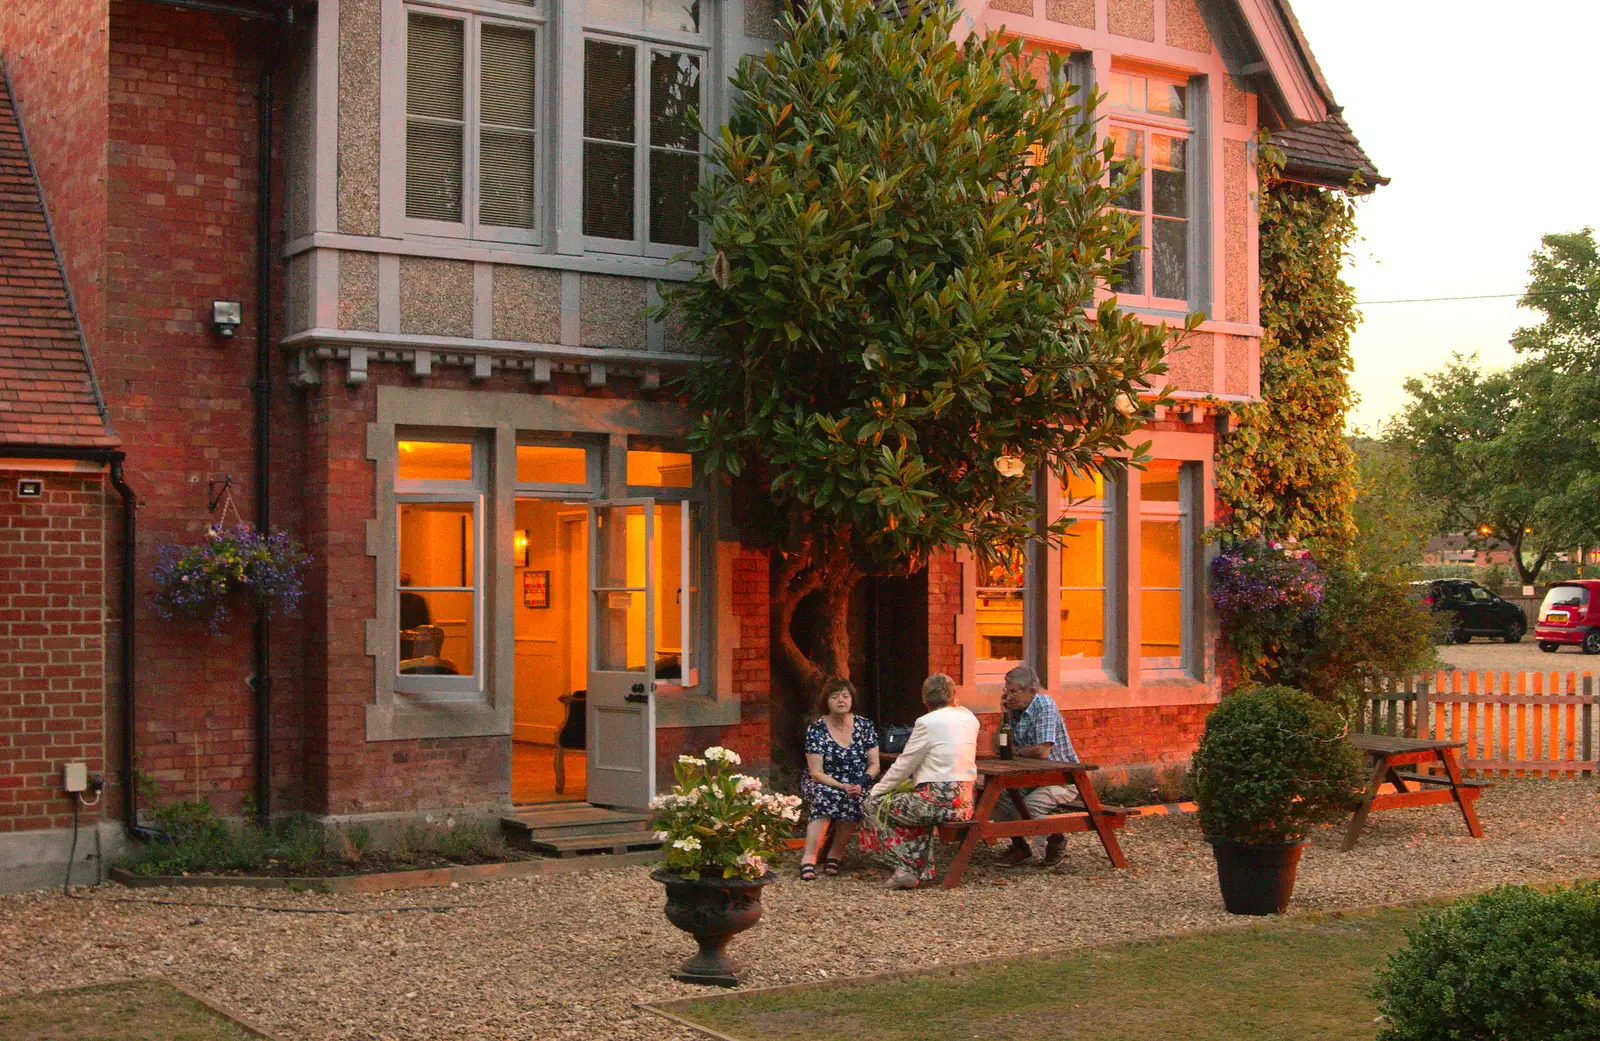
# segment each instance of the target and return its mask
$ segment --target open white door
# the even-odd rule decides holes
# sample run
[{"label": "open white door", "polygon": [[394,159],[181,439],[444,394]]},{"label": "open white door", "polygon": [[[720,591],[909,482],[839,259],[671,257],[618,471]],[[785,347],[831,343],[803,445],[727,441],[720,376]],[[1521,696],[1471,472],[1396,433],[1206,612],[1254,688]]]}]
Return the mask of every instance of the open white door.
[{"label": "open white door", "polygon": [[655,645],[654,500],[630,499],[589,504],[589,536],[590,600],[587,699],[587,799],[593,804],[630,808],[646,808],[655,791]]}]

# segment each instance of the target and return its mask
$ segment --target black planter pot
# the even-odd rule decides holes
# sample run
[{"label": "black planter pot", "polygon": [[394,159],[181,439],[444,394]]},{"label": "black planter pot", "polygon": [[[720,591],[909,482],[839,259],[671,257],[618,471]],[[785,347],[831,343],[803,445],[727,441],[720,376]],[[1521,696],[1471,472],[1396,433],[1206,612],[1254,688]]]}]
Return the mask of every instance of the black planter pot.
[{"label": "black planter pot", "polygon": [[1237,915],[1264,915],[1285,913],[1291,900],[1304,841],[1265,845],[1251,845],[1209,838],[1216,859],[1219,883],[1226,910]]},{"label": "black planter pot", "polygon": [[673,925],[694,936],[700,950],[671,975],[681,981],[705,985],[731,987],[737,984],[737,965],[728,960],[725,951],[728,941],[735,935],[754,926],[760,918],[762,889],[772,877],[771,872],[757,880],[707,878],[688,880],[664,869],[656,869],[650,877],[666,886],[666,916]]}]

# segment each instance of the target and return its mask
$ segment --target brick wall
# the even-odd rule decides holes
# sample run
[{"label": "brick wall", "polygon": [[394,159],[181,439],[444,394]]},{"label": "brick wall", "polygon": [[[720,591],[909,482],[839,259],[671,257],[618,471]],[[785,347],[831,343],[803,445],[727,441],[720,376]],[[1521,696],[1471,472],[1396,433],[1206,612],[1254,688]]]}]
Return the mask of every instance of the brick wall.
[{"label": "brick wall", "polygon": [[[60,768],[67,761],[84,760],[91,772],[105,770],[103,751],[104,639],[102,613],[104,590],[103,534],[107,489],[100,474],[36,473],[46,484],[43,499],[17,499],[15,471],[7,471],[0,483],[0,832],[62,827],[71,824],[72,800],[60,791]],[[98,819],[99,808],[86,808],[80,820],[87,825]]]},{"label": "brick wall", "polygon": [[[128,481],[140,495],[136,596],[139,768],[157,784],[158,800],[205,798],[227,813],[239,809],[254,786],[253,644],[248,620],[240,619],[221,636],[208,636],[195,624],[162,621],[150,609],[148,578],[160,542],[194,542],[221,513],[207,510],[208,478],[230,476],[238,515],[253,522],[256,143],[259,28],[237,19],[137,2],[115,0],[110,17],[105,298],[108,317],[95,358],[112,423],[125,442]],[[299,631],[293,620],[274,622],[274,797],[280,809],[304,805]],[[280,361],[274,384],[274,525],[298,531],[301,407],[287,390]],[[212,299],[242,300],[246,322],[233,339],[220,339],[208,325]]]},{"label": "brick wall", "polygon": [[953,552],[943,552],[933,556],[928,565],[928,608],[929,674],[943,672],[952,677],[959,685],[964,682],[962,648],[958,642],[957,617],[965,610],[962,594],[962,568]]},{"label": "brick wall", "polygon": [[29,3],[9,0],[0,3],[0,52],[5,61],[60,249],[65,257],[68,278],[91,349],[98,346],[103,314],[103,244],[107,220],[106,177],[107,109],[107,0]]}]

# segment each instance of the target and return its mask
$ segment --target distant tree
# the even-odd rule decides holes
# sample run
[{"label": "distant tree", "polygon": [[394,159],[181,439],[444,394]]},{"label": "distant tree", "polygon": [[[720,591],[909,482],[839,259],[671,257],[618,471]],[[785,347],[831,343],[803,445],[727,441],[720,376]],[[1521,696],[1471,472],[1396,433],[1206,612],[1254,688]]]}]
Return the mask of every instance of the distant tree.
[{"label": "distant tree", "polygon": [[1349,438],[1357,469],[1353,515],[1356,532],[1351,547],[1351,561],[1360,571],[1370,573],[1404,573],[1421,563],[1428,540],[1440,530],[1441,510],[1437,502],[1422,489],[1410,450],[1395,441],[1358,435]]},{"label": "distant tree", "polygon": [[1393,440],[1413,454],[1419,489],[1441,505],[1439,533],[1463,533],[1479,545],[1494,539],[1512,547],[1512,561],[1523,584],[1532,583],[1552,553],[1593,539],[1597,531],[1596,478],[1593,463],[1595,420],[1578,423],[1573,418],[1590,381],[1570,378],[1542,361],[1529,361],[1505,371],[1481,372],[1475,360],[1456,355],[1444,368],[1404,384],[1410,398],[1394,427]]},{"label": "distant tree", "polygon": [[[1031,77],[1020,43],[977,34],[955,42],[959,6],[914,2],[903,18],[875,0],[815,0],[767,54],[743,60],[731,78],[736,100],[728,124],[712,141],[708,178],[695,197],[711,250],[695,279],[666,292],[666,306],[716,361],[695,368],[685,383],[700,416],[691,440],[709,471],[756,474],[768,498],[765,528],[777,553],[773,592],[775,656],[804,694],[829,675],[849,675],[848,601],[863,576],[914,572],[937,550],[963,547],[997,562],[1046,530],[1059,540],[1066,523],[1046,524],[1031,486],[1035,476],[1118,467],[1142,418],[1139,400],[1163,366],[1169,333],[1094,297],[1131,255],[1132,224],[1109,205],[1129,176],[1110,177],[1111,151],[1097,144],[1093,103],[1081,103],[1053,58],[1048,87]],[[820,639],[803,648],[790,627],[802,599],[819,597]]]},{"label": "distant tree", "polygon": [[1573,375],[1600,371],[1600,251],[1591,228],[1585,228],[1576,233],[1543,235],[1540,248],[1531,255],[1530,280],[1518,305],[1544,314],[1539,324],[1519,329],[1511,341],[1518,352],[1543,361],[1565,373]]}]

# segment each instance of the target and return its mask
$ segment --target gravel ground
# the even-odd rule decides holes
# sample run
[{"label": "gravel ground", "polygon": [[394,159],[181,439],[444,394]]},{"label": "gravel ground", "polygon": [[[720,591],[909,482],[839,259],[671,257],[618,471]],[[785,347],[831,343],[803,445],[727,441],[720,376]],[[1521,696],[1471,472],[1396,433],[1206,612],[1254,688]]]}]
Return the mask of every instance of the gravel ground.
[{"label": "gravel ground", "polygon": [[1530,633],[1520,644],[1509,644],[1481,637],[1468,644],[1440,646],[1437,650],[1444,667],[1466,671],[1478,670],[1547,672],[1552,671],[1600,672],[1600,657],[1584,655],[1578,647],[1564,647],[1551,654],[1540,652]]},{"label": "gravel ground", "polygon": [[[691,953],[692,941],[664,921],[661,888],[637,867],[406,893],[331,896],[238,890],[124,890],[112,885],[69,901],[58,893],[0,898],[0,994],[163,974],[245,1013],[286,1039],[641,1038],[687,1040],[699,1036],[634,1007],[635,1002],[700,992],[668,978],[665,971]],[[1231,922],[1221,907],[1211,857],[1192,816],[1136,819],[1122,835],[1131,870],[1111,870],[1092,836],[1072,836],[1062,866],[1001,871],[980,851],[961,889],[890,893],[879,888],[886,871],[861,865],[839,877],[802,885],[788,872],[766,891],[764,920],[731,946],[748,964],[748,985],[796,982],[1156,935]],[[1302,863],[1294,910],[1302,913],[1479,889],[1493,884],[1600,876],[1600,782],[1585,780],[1503,781],[1477,804],[1489,838],[1472,841],[1453,806],[1379,813],[1354,853],[1337,852],[1341,827],[1319,832]],[[445,913],[282,914],[207,906],[159,906],[146,899],[344,909],[462,905]]]}]

